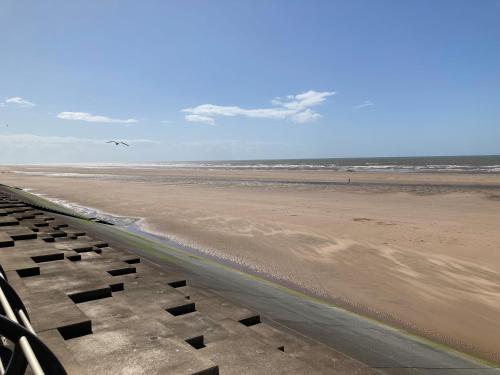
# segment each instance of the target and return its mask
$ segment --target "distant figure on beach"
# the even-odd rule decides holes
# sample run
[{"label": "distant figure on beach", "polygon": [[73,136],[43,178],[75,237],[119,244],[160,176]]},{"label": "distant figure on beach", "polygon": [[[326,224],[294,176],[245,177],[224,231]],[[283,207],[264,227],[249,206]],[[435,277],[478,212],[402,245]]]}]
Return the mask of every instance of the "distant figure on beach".
[{"label": "distant figure on beach", "polygon": [[125,146],[129,147],[129,144],[126,143],[121,141],[115,141],[111,140],[113,141],[108,141],[105,143],[113,143],[117,146],[121,144],[125,145]]},{"label": "distant figure on beach", "polygon": [[350,184],[351,180],[352,179],[348,178],[348,184]]}]

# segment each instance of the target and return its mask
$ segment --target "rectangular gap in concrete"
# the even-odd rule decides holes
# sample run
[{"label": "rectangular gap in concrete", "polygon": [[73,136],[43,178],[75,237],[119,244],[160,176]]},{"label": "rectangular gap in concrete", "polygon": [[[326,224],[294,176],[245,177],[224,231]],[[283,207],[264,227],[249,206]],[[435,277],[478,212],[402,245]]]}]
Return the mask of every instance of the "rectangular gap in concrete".
[{"label": "rectangular gap in concrete", "polygon": [[94,246],[100,248],[106,247],[110,246],[107,244],[109,243],[103,242],[96,241],[95,243],[94,241]]},{"label": "rectangular gap in concrete", "polygon": [[94,251],[94,248],[92,246],[88,246],[88,247],[75,248],[73,249],[72,250],[78,253],[89,252]]},{"label": "rectangular gap in concrete", "polygon": [[64,340],[67,340],[87,335],[92,334],[92,330],[91,321],[87,320],[88,321],[81,322],[74,324],[62,327],[57,328]]},{"label": "rectangular gap in concrete", "polygon": [[93,290],[81,292],[70,294],[68,296],[73,302],[77,304],[79,303],[91,301],[111,297],[112,295],[112,291],[110,287],[106,287],[108,288],[104,288]]},{"label": "rectangular gap in concrete", "polygon": [[179,280],[177,281],[169,282],[168,285],[174,288],[177,288],[186,286],[187,284],[186,280]]},{"label": "rectangular gap in concrete", "polygon": [[15,226],[20,224],[19,221],[15,220],[15,221],[8,220],[6,221],[1,221],[0,223],[0,227],[11,226]]},{"label": "rectangular gap in concrete", "polygon": [[5,236],[3,240],[2,238],[0,241],[0,248],[7,247],[11,247],[15,245],[14,241],[11,239],[5,239]]},{"label": "rectangular gap in concrete", "polygon": [[64,253],[56,253],[52,254],[48,254],[36,256],[32,256],[31,258],[34,262],[39,263],[47,262],[51,261],[62,260],[64,259]]},{"label": "rectangular gap in concrete", "polygon": [[135,264],[140,263],[140,258],[134,258],[130,259],[124,260],[125,263],[131,264]]},{"label": "rectangular gap in concrete", "polygon": [[248,327],[262,323],[261,322],[260,317],[259,315],[255,315],[253,316],[239,320],[240,323]]},{"label": "rectangular gap in concrete", "polygon": [[33,268],[28,268],[17,270],[16,271],[21,278],[28,277],[36,276],[40,275],[40,268],[38,267],[31,267]]},{"label": "rectangular gap in concrete", "polygon": [[194,348],[197,349],[201,349],[206,347],[204,343],[204,336],[202,335],[188,339],[185,340],[186,342]]},{"label": "rectangular gap in concrete", "polygon": [[43,237],[42,240],[49,243],[55,242],[55,239],[53,237],[47,236],[45,237]]},{"label": "rectangular gap in concrete", "polygon": [[59,231],[52,231],[54,232],[49,232],[49,235],[53,237],[54,238],[60,238],[67,237],[67,234],[65,232]]},{"label": "rectangular gap in concrete", "polygon": [[124,268],[111,270],[106,271],[111,275],[114,276],[126,275],[127,274],[136,273],[136,268],[134,267],[128,267]]},{"label": "rectangular gap in concrete", "polygon": [[35,219],[35,216],[33,215],[27,214],[25,215],[18,215],[14,217],[16,217],[20,220],[26,220]]},{"label": "rectangular gap in concrete", "polygon": [[124,283],[114,283],[116,284],[111,284],[110,287],[112,291],[112,292],[123,291],[124,289]]},{"label": "rectangular gap in concrete", "polygon": [[195,304],[196,303],[186,303],[188,304],[181,305],[166,309],[167,312],[174,316],[178,316],[188,314],[196,311]]},{"label": "rectangular gap in concrete", "polygon": [[193,373],[190,375],[219,375],[219,368],[217,365],[210,368]]},{"label": "rectangular gap in concrete", "polygon": [[77,255],[71,255],[67,256],[67,260],[68,259],[73,262],[77,261],[81,261],[81,255],[79,254],[75,254]]},{"label": "rectangular gap in concrete", "polygon": [[27,240],[36,239],[37,237],[37,233],[33,232],[24,232],[26,233],[22,233],[10,235],[11,237],[14,241]]}]

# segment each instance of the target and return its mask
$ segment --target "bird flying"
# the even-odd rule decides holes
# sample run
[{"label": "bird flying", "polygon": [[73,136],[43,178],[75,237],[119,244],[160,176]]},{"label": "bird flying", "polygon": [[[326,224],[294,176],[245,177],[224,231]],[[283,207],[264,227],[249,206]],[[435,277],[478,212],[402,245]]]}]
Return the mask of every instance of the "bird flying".
[{"label": "bird flying", "polygon": [[120,146],[118,145],[122,144],[126,146],[129,147],[130,145],[126,143],[121,141],[116,141],[113,140],[105,142],[108,143],[113,143],[117,146]]}]

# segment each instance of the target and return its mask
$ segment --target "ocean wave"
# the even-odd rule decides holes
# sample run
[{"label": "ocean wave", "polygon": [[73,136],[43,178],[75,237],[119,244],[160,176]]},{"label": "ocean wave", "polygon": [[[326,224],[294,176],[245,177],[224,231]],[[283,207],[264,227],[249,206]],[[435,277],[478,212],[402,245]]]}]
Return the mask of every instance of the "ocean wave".
[{"label": "ocean wave", "polygon": [[64,207],[73,211],[85,217],[91,218],[95,218],[109,222],[119,226],[127,227],[141,220],[143,218],[130,217],[126,216],[122,216],[114,214],[95,208],[68,201],[60,198],[56,198],[48,196],[46,194],[38,192],[36,189],[28,188],[23,188],[23,190],[40,197],[53,203]]},{"label": "ocean wave", "polygon": [[[21,174],[57,177],[75,177],[98,178],[104,175],[90,172],[93,170],[112,169],[132,169],[143,170],[176,169],[238,170],[311,170],[334,171],[394,172],[439,172],[462,173],[500,173],[500,156],[478,156],[476,157],[429,157],[373,158],[329,159],[248,160],[220,161],[193,161],[159,162],[119,163],[76,163],[54,164],[49,166],[70,167],[75,167],[83,169],[89,169],[89,173],[48,171],[41,168],[32,166],[30,170],[14,171]],[[119,176],[111,173],[105,176],[124,178],[123,174]]]}]

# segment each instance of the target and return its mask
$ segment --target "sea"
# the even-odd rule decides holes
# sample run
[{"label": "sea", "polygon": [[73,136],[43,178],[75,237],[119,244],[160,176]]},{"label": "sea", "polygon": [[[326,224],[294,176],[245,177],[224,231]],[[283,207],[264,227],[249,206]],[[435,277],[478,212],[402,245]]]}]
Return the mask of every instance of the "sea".
[{"label": "sea", "polygon": [[417,157],[383,157],[361,158],[329,158],[307,159],[284,159],[250,160],[199,161],[173,162],[129,163],[109,163],[87,164],[80,166],[91,168],[139,168],[143,169],[170,168],[192,168],[225,169],[288,170],[324,170],[341,171],[406,172],[410,173],[421,172],[477,173],[500,174],[500,155],[490,155],[486,156],[439,156]]}]

